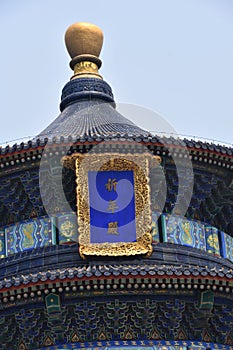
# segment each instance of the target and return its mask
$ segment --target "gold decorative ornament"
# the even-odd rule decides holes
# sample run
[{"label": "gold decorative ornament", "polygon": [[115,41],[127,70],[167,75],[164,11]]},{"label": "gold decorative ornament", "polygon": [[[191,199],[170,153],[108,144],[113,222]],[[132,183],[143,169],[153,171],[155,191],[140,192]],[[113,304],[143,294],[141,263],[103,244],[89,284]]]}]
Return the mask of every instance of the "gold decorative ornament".
[{"label": "gold decorative ornament", "polygon": [[60,232],[63,236],[67,238],[71,238],[71,237],[75,236],[76,231],[76,227],[73,223],[68,220],[67,220],[61,225],[60,230]]},{"label": "gold decorative ornament", "polygon": [[100,28],[93,24],[84,22],[80,22],[72,25],[67,29],[65,36],[65,41],[67,49],[71,57],[70,67],[74,70],[74,76],[70,79],[90,77],[95,78],[102,79],[101,75],[98,72],[99,67],[100,69],[102,63],[99,57],[102,48],[103,40],[103,34]]},{"label": "gold decorative ornament", "polygon": [[[81,154],[75,154],[63,157],[63,165],[72,168],[75,162],[76,179],[78,228],[79,238],[80,255],[84,258],[91,255],[102,256],[127,256],[141,254],[148,256],[152,253],[152,237],[151,233],[152,225],[149,180],[149,169],[151,164],[157,163],[161,160],[149,154],[130,154],[114,153],[90,154],[85,155]],[[124,171],[127,170],[133,171],[134,185],[135,211],[136,242],[117,242],[91,243],[90,204],[89,195],[88,172],[119,171]],[[108,233],[114,235],[118,235],[118,226],[116,221],[109,222]],[[116,190],[117,183],[116,179],[109,179],[105,185],[107,190]],[[114,210],[114,203],[110,203],[109,211]]]},{"label": "gold decorative ornament", "polygon": [[70,155],[72,156],[66,156],[62,157],[61,162],[62,166],[68,169],[75,170],[75,158],[77,158],[73,156],[75,155]]},{"label": "gold decorative ornament", "polygon": [[98,70],[98,66],[95,63],[86,61],[84,61],[77,63],[74,67],[74,76],[76,77],[85,75],[92,76],[92,77],[95,76],[99,78]]}]

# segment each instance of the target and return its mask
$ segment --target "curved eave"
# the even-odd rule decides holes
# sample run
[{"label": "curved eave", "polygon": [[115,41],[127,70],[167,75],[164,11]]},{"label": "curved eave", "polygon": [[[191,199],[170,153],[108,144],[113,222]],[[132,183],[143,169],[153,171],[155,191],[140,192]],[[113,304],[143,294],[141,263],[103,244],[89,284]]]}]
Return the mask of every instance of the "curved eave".
[{"label": "curved eave", "polygon": [[[102,276],[95,276],[94,272],[92,277],[88,276],[86,272],[87,268],[73,267],[62,269],[54,269],[48,272],[50,276],[46,276],[47,272],[41,273],[38,278],[38,274],[22,275],[18,275],[4,280],[4,283],[10,287],[1,287],[0,294],[3,294],[9,291],[19,291],[19,293],[24,293],[24,289],[34,286],[39,286],[38,290],[54,287],[54,285],[58,286],[67,286],[69,282],[73,285],[78,284],[82,286],[92,285],[92,281],[96,280],[101,281],[111,281],[113,287],[114,281],[136,279],[141,279],[136,282],[145,284],[146,279],[147,281],[146,285],[141,289],[151,289],[151,282],[154,289],[193,289],[200,289],[198,290],[208,289],[217,290],[221,292],[232,293],[233,289],[233,282],[232,269],[219,271],[214,268],[206,269],[205,268],[193,269],[189,267],[177,266],[173,272],[167,268],[167,272],[165,268],[159,270],[154,268],[157,266],[145,265],[137,265],[133,273],[129,271],[129,267],[125,265],[110,266],[118,275],[109,273],[109,266],[107,265],[102,266],[102,273],[97,269]],[[94,293],[95,289],[83,288],[78,288],[80,292],[92,290]],[[78,272],[80,273],[82,269],[83,277],[77,277]],[[24,280],[21,284],[16,283],[19,280]],[[108,272],[108,276],[104,275],[104,272]],[[172,286],[167,286],[168,282]],[[0,281],[0,285],[2,286],[2,281]],[[97,268],[94,264],[92,267]],[[128,288],[129,291],[133,286]],[[80,284],[77,282],[85,282]],[[99,283],[98,288],[101,284],[103,283]],[[148,270],[146,273],[144,269]]]},{"label": "curved eave", "polygon": [[[194,288],[201,289],[206,288],[207,285],[214,286],[213,290],[219,289],[219,286],[225,286],[219,290],[228,292],[233,291],[233,263],[227,260],[207,253],[201,252],[198,249],[179,246],[175,250],[172,244],[158,244],[153,247],[153,253],[150,259],[135,258],[130,260],[126,259],[124,263],[121,261],[104,260],[100,262],[94,260],[92,264],[79,258],[77,243],[72,246],[65,246],[41,249],[23,253],[6,258],[1,260],[0,288],[0,292],[4,297],[4,293],[13,290],[22,290],[32,286],[36,286],[46,288],[50,288],[56,284],[67,285],[67,282],[81,282],[86,281],[84,285],[90,284],[94,280],[106,280],[135,279],[139,278],[148,284],[154,283],[165,289],[167,286],[162,287],[162,283],[178,284],[179,289],[190,288],[190,283]],[[43,255],[43,267],[41,264],[41,258]],[[56,264],[52,263],[55,258]],[[80,292],[84,289],[80,287]]]},{"label": "curved eave", "polygon": [[51,155],[55,152],[64,152],[65,155],[68,147],[73,147],[68,153],[69,154],[82,151],[86,152],[94,145],[107,141],[109,144],[119,142],[122,144],[126,144],[136,142],[144,145],[158,155],[167,156],[169,147],[170,148],[174,149],[183,156],[187,149],[193,160],[205,163],[210,160],[212,164],[229,168],[232,168],[233,150],[232,148],[190,140],[177,140],[170,138],[165,138],[162,140],[154,136],[145,137],[144,135],[116,135],[118,134],[110,136],[99,135],[94,138],[86,136],[75,139],[71,137],[50,141],[46,139],[41,141],[34,142],[30,141],[25,144],[23,143],[9,147],[8,146],[1,150],[0,159],[0,168],[10,167],[25,162],[29,163],[41,158],[44,148],[51,150]]}]

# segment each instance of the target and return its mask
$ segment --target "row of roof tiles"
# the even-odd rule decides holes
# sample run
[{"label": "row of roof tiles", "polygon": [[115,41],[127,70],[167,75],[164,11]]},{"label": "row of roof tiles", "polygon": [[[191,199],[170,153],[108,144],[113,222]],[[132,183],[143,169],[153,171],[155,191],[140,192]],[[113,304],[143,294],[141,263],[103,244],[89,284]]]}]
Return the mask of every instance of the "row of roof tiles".
[{"label": "row of roof tiles", "polygon": [[143,265],[104,265],[82,266],[69,268],[57,269],[25,275],[8,277],[1,281],[0,282],[0,289],[7,288],[14,286],[26,285],[30,283],[36,283],[40,281],[45,282],[53,281],[58,279],[62,280],[67,279],[80,278],[101,277],[117,277],[122,275],[125,276],[142,276],[150,275],[151,277],[162,276],[178,277],[184,275],[188,277],[217,277],[231,279],[233,278],[233,273],[232,269],[221,267],[215,267],[181,266],[169,266],[167,265],[157,266],[153,264]]},{"label": "row of roof tiles", "polygon": [[177,139],[173,137],[164,137],[156,136],[148,134],[148,136],[143,135],[123,134],[113,134],[108,136],[99,134],[100,135],[84,135],[75,137],[71,136],[65,137],[54,137],[51,139],[47,137],[43,138],[39,138],[18,144],[11,145],[13,146],[8,145],[4,147],[0,147],[0,154],[3,155],[14,154],[15,152],[32,150],[49,145],[59,145],[73,143],[89,143],[93,142],[114,141],[130,141],[148,143],[157,144],[163,146],[169,145],[180,146],[189,148],[193,148],[199,150],[214,152],[229,156],[233,156],[233,148],[217,144],[199,141],[185,139]]}]

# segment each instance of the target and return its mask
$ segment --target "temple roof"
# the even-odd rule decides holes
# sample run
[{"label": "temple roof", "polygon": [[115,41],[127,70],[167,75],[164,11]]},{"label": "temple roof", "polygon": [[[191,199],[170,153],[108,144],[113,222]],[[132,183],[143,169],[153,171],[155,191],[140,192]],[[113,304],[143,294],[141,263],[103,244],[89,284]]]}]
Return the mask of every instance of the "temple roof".
[{"label": "temple roof", "polygon": [[78,78],[80,79],[71,80],[64,88],[62,92],[62,97],[60,106],[61,110],[61,114],[44,130],[37,136],[40,138],[55,138],[72,136],[72,138],[82,137],[86,135],[91,136],[103,135],[108,136],[113,135],[118,133],[123,134],[127,134],[130,136],[137,136],[141,135],[149,137],[150,133],[140,128],[122,115],[116,110],[111,89],[109,85],[105,81],[94,78]]},{"label": "temple roof", "polygon": [[0,261],[0,290],[14,286],[18,287],[23,286],[40,281],[49,283],[51,281],[79,279],[117,277],[125,276],[124,278],[130,277],[159,278],[163,278],[168,275],[171,278],[207,278],[224,279],[229,280],[233,278],[232,262],[213,255],[207,254],[198,249],[192,248],[185,246],[178,246],[171,244],[159,243],[153,246],[153,253],[149,260],[144,260],[143,265],[139,260],[135,259],[126,261],[124,263],[111,260],[98,262],[86,263],[77,255],[78,244],[43,247],[38,250],[25,251],[17,255],[8,256],[5,261]]},{"label": "temple roof", "polygon": [[[27,157],[27,161],[34,160],[38,152],[48,144],[56,147],[70,142],[84,144],[95,142],[101,142],[107,140],[124,140],[135,141],[140,143],[151,144],[159,148],[155,151],[159,154],[165,152],[168,145],[180,150],[187,147],[191,153],[204,152],[205,157],[216,157],[218,155],[223,159],[230,163],[233,155],[233,148],[210,142],[192,140],[180,138],[168,137],[154,134],[139,127],[118,112],[115,108],[115,104],[113,94],[110,86],[102,78],[98,71],[101,66],[101,61],[98,57],[102,48],[103,38],[103,32],[96,26],[89,23],[75,23],[69,27],[66,33],[65,38],[67,49],[71,57],[70,66],[74,72],[74,74],[69,82],[63,88],[60,107],[61,113],[52,123],[36,136],[26,142],[16,143],[10,146],[0,147],[1,168],[16,164],[14,160],[10,159],[10,163],[8,157],[18,157],[16,163],[19,162],[21,157]],[[203,156],[199,161],[207,161]],[[217,164],[222,166],[220,159]],[[229,168],[231,164],[225,166]],[[41,157],[40,153],[37,157]],[[213,164],[217,163],[213,160]]]},{"label": "temple roof", "polygon": [[148,135],[149,133],[138,127],[115,110],[115,105],[111,88],[102,78],[98,71],[101,65],[101,61],[98,57],[102,48],[103,36],[101,29],[94,25],[89,23],[75,23],[66,30],[65,39],[67,49],[72,59],[70,65],[74,72],[70,82],[66,84],[62,92],[61,103],[60,105],[61,113],[49,126],[38,135],[39,138],[46,137],[49,139],[69,136],[77,138],[77,137],[101,135],[110,135],[118,133],[123,134],[130,134],[131,136]]}]

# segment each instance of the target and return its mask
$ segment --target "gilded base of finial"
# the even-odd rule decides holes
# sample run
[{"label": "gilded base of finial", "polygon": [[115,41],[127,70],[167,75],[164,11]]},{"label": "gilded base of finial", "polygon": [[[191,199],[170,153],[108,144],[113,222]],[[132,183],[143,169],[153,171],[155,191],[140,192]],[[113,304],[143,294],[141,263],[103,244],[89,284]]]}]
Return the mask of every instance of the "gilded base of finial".
[{"label": "gilded base of finial", "polygon": [[83,62],[78,62],[74,67],[74,74],[72,78],[72,79],[77,78],[83,78],[85,77],[103,79],[101,75],[98,72],[98,66],[94,62],[86,61],[81,61]]}]

